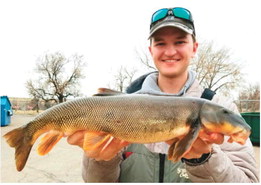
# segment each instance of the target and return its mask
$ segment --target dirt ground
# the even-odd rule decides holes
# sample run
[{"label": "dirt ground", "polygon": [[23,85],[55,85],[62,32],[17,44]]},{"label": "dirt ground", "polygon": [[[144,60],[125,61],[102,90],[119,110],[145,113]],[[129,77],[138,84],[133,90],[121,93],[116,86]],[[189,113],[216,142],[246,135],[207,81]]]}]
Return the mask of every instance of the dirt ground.
[{"label": "dirt ground", "polygon": [[[16,172],[14,157],[14,149],[9,147],[3,138],[1,137],[1,183],[16,183],[20,182],[25,183],[29,182],[40,183],[63,183],[67,182],[74,183],[79,183],[83,182],[81,175],[81,162],[83,153],[81,149],[78,147],[70,145],[66,142],[66,138],[59,141],[52,151],[45,156],[39,156],[36,151],[36,147],[39,139],[33,147],[26,165],[22,172]],[[2,137],[8,131],[25,124],[29,121],[33,119],[34,115],[15,115],[11,118],[12,122],[9,126],[1,127],[1,135]],[[260,149],[258,145],[254,147],[258,168],[260,170]]]}]

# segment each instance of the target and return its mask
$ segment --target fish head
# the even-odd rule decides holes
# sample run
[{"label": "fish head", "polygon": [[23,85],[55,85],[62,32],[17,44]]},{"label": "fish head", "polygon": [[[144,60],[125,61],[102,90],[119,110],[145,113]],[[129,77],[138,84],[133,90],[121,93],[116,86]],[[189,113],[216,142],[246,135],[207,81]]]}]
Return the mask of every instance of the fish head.
[{"label": "fish head", "polygon": [[233,141],[237,142],[243,145],[249,136],[251,131],[251,128],[241,116],[228,109],[214,103],[206,101],[203,105],[200,112],[200,119],[204,129],[205,129],[209,132],[214,132],[219,133],[230,136],[229,140],[227,141],[232,143]]}]

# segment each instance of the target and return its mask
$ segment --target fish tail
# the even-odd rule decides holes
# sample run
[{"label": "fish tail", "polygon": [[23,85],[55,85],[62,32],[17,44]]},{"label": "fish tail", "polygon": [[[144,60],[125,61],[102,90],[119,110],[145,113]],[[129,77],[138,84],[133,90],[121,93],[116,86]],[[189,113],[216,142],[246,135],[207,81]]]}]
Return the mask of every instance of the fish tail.
[{"label": "fish tail", "polygon": [[30,141],[26,140],[25,134],[24,127],[20,127],[9,132],[3,136],[5,138],[7,142],[10,146],[15,148],[15,153],[16,167],[18,171],[21,171],[24,167],[28,158],[32,145]]}]

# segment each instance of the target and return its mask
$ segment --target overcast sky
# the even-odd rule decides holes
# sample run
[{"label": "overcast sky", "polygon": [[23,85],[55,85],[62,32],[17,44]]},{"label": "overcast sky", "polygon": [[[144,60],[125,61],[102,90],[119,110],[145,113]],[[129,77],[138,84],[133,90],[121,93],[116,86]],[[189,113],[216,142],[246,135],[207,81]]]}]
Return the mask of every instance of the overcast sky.
[{"label": "overcast sky", "polygon": [[192,12],[194,18],[197,36],[199,41],[212,41],[219,47],[225,47],[230,49],[233,54],[233,58],[244,64],[243,71],[248,82],[253,84],[260,81],[260,48],[261,41],[260,16],[260,4],[258,0],[144,0],[97,0],[93,1],[85,0],[0,0],[0,21],[1,25],[0,34],[0,95],[7,95],[11,97],[29,97],[25,87],[25,82],[29,79],[34,79],[33,73],[36,61],[38,57],[48,53],[59,51],[68,57],[75,53],[83,55],[87,65],[85,71],[86,78],[81,81],[82,86],[81,91],[83,95],[93,94],[97,88],[107,86],[111,80],[114,72],[121,66],[130,66],[140,65],[135,52],[135,48],[146,48],[148,44],[147,40],[151,15],[158,9],[162,8],[179,6],[187,8]]}]

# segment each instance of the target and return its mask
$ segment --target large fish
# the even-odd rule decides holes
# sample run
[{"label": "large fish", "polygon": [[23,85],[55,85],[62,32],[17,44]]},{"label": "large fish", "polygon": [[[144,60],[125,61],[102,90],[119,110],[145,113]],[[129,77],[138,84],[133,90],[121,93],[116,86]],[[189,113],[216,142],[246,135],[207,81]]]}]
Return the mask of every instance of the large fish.
[{"label": "large fish", "polygon": [[[227,109],[223,107],[206,100],[198,98],[188,98],[168,96],[142,95],[134,94],[130,95],[122,94],[115,96],[97,96],[73,100],[60,104],[49,109],[40,114],[27,124],[11,131],[4,135],[9,145],[15,148],[15,157],[17,170],[21,171],[24,167],[32,147],[39,136],[46,132],[48,132],[43,138],[38,147],[38,153],[41,155],[48,153],[51,149],[63,136],[71,134],[79,130],[86,130],[88,134],[85,135],[83,147],[86,150],[91,150],[104,142],[108,142],[108,138],[112,136],[130,143],[149,143],[165,141],[172,139],[176,140],[169,148],[168,156],[170,160],[178,161],[191,146],[203,128],[206,132],[215,132],[230,136],[229,142],[237,142],[243,145],[250,134],[250,128],[243,118]],[[103,90],[103,95],[114,95],[115,91]],[[98,137],[93,137],[96,133]]]}]

